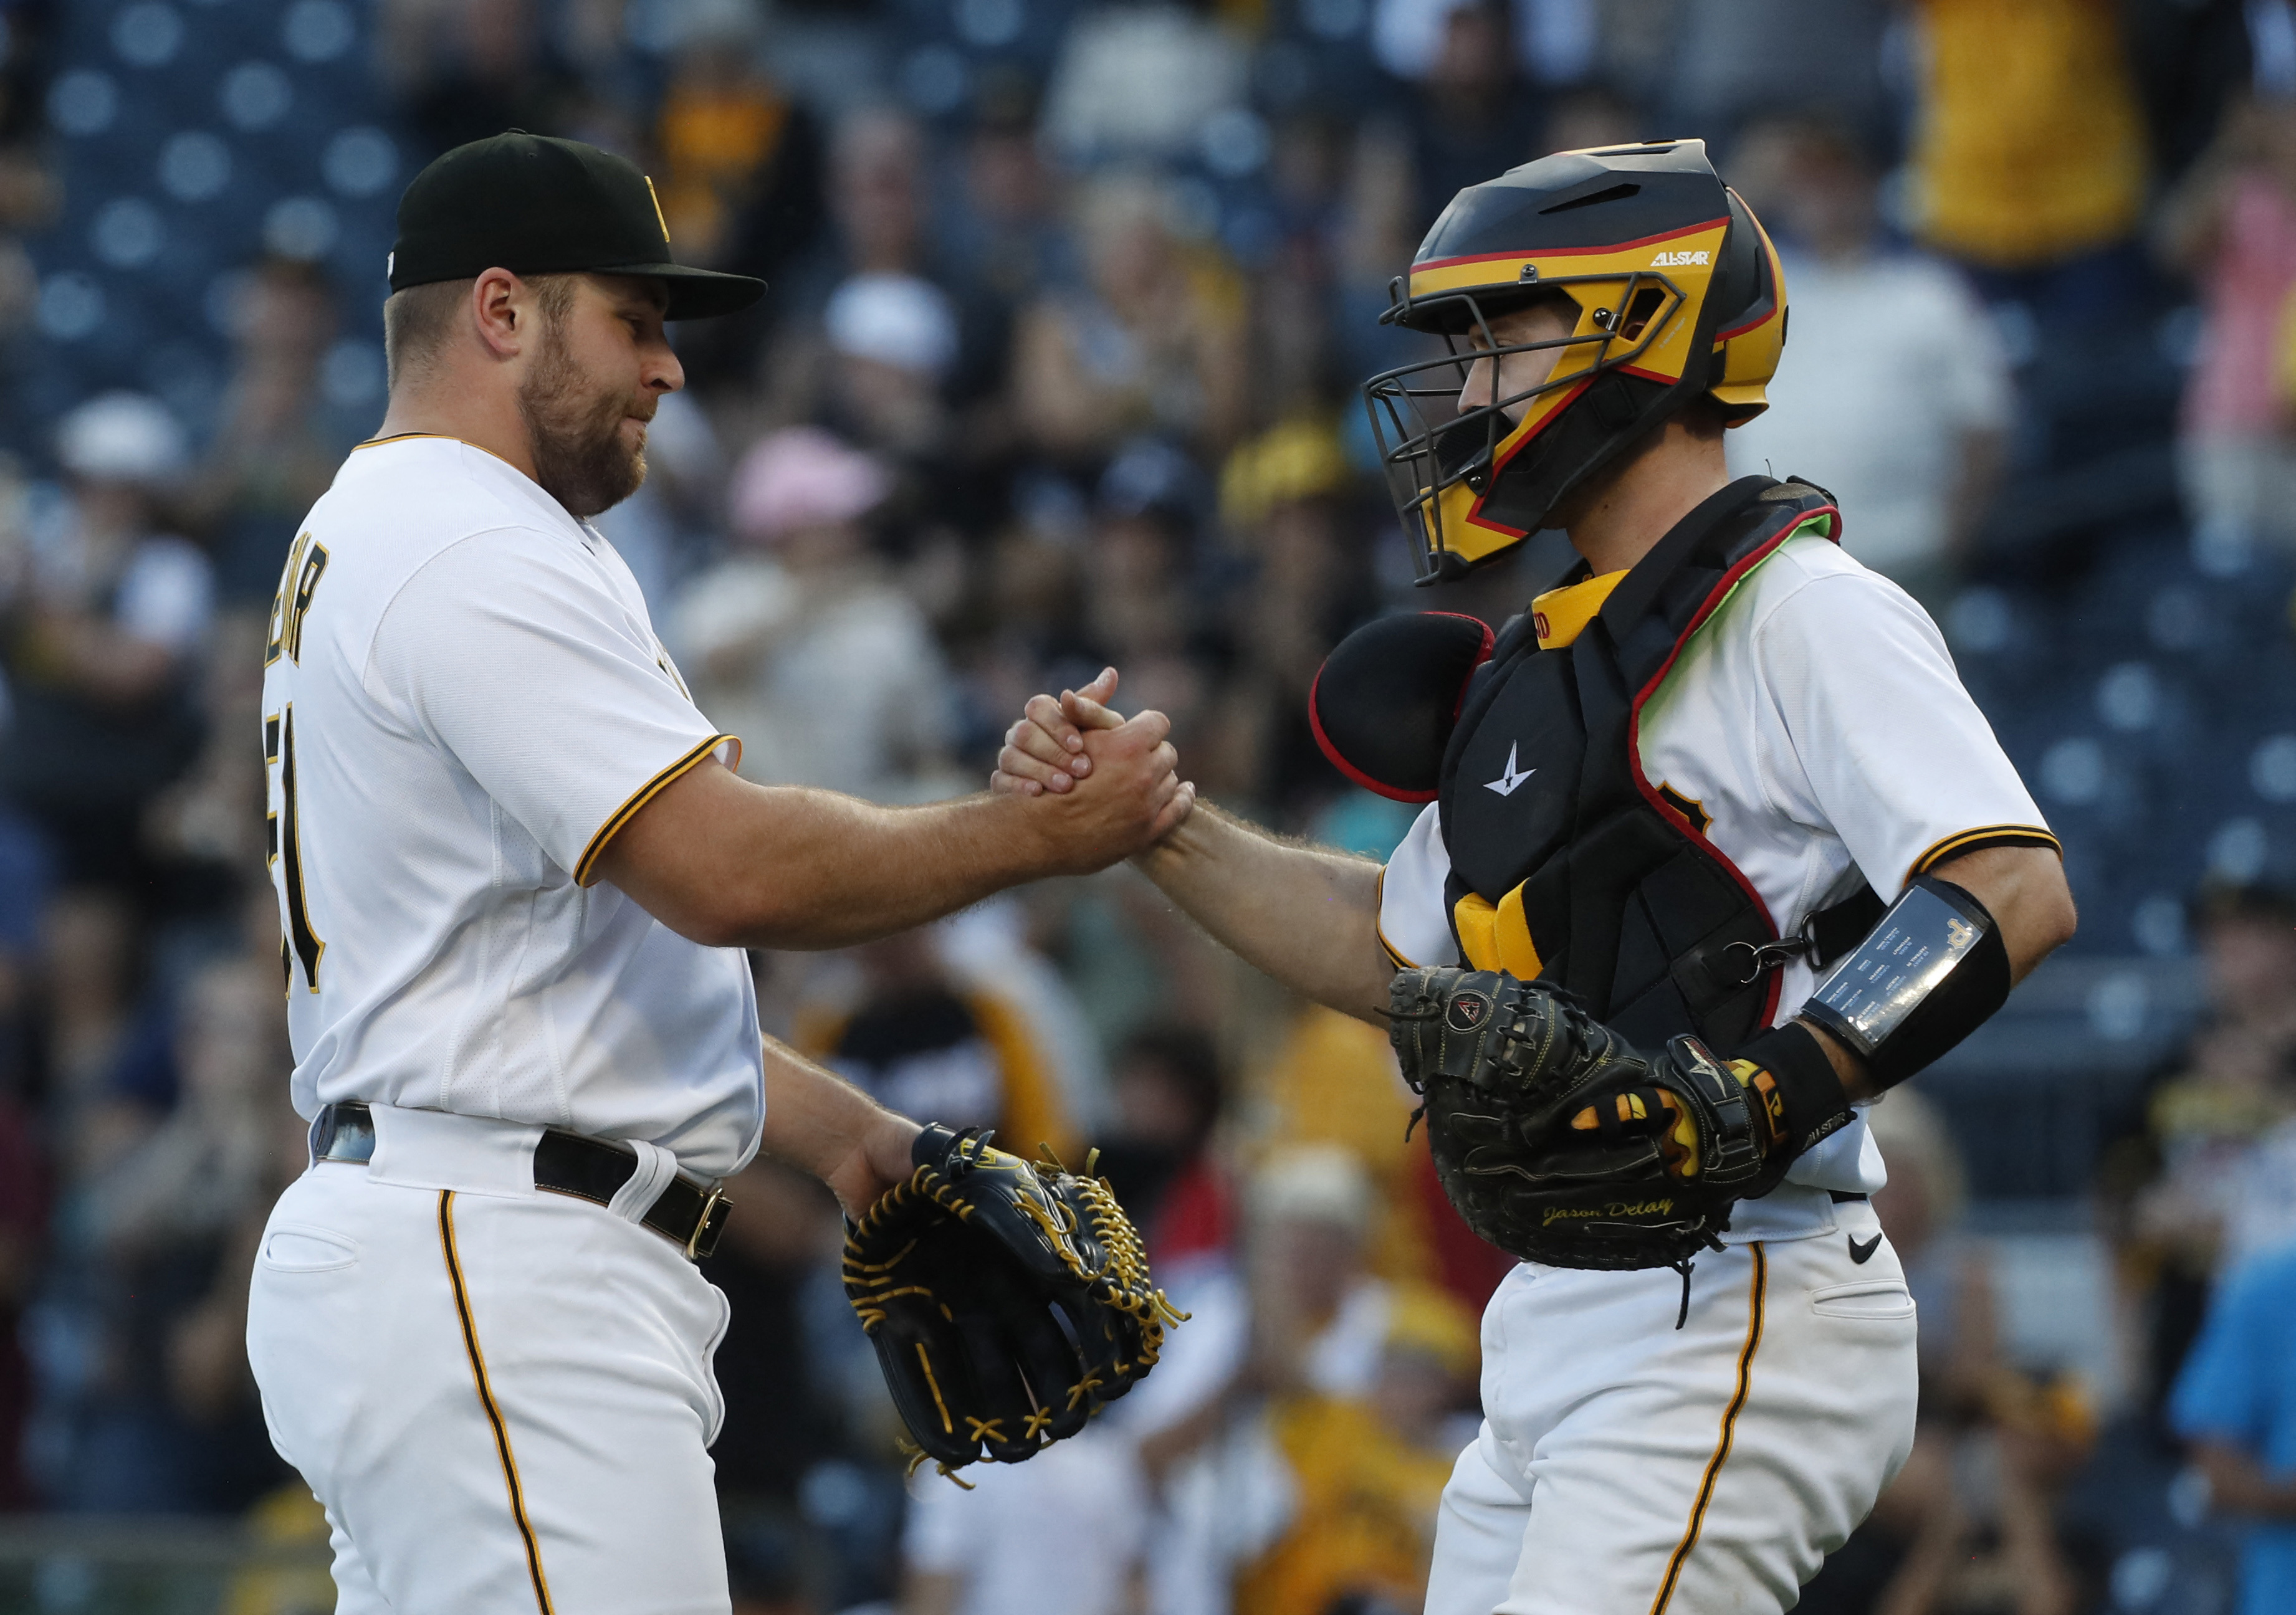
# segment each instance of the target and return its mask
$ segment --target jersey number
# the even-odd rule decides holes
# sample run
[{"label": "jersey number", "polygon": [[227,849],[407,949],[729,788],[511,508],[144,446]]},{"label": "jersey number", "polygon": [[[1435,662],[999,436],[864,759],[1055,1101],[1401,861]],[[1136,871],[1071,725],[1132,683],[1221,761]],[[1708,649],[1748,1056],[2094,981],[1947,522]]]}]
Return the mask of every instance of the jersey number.
[{"label": "jersey number", "polygon": [[305,615],[329,560],[329,551],[306,533],[299,535],[291,549],[271,611],[264,667],[268,668],[284,655],[291,661],[299,662]]},{"label": "jersey number", "polygon": [[266,760],[280,767],[281,809],[266,817],[266,848],[270,863],[279,866],[278,877],[285,905],[288,924],[281,946],[283,972],[291,988],[293,961],[299,960],[309,991],[317,992],[316,973],[326,946],[315,931],[309,917],[302,863],[302,833],[298,804],[292,706],[290,702],[281,715],[266,717],[265,725]]}]

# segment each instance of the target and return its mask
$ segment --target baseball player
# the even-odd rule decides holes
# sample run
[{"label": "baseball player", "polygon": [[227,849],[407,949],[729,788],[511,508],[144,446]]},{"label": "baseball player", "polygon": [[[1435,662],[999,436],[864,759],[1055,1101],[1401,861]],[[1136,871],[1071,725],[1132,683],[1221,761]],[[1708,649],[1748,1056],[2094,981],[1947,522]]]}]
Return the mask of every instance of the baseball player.
[{"label": "baseball player", "polygon": [[385,309],[391,389],[381,435],[352,453],[292,545],[271,618],[264,685],[271,865],[281,904],[297,1110],[311,1120],[312,1168],[277,1202],[252,1281],[247,1343],[274,1441],[327,1507],[341,1612],[725,1612],[729,1598],[707,1452],[723,1413],[709,1364],[726,1308],[697,1268],[729,1213],[718,1184],[763,1148],[823,1177],[857,1215],[910,1173],[918,1127],[760,1036],[743,946],[823,947],[901,930],[1037,874],[1094,868],[1137,849],[1185,811],[1158,719],[1094,741],[1105,789],[1060,805],[986,797],[903,810],[736,777],[737,745],[693,706],[628,570],[588,521],[640,485],[647,420],[683,380],[663,321],[721,315],[754,301],[762,283],[677,265],[647,179],[627,162],[580,143],[512,133],[455,149],[418,175],[403,197]]},{"label": "baseball player", "polygon": [[[1375,791],[1430,804],[1383,869],[1201,809],[1136,862],[1169,896],[1242,956],[1310,998],[1393,1026],[1447,1190],[1473,1226],[1527,1259],[1498,1288],[1483,1322],[1485,1423],[1445,1490],[1427,1604],[1431,1615],[1782,1610],[1865,1516],[1910,1448],[1915,1406],[1915,1307],[1868,1201],[1884,1168],[1857,1109],[1960,1040],[2075,923],[2056,844],[1916,603],[1841,551],[1841,514],[1809,483],[1727,477],[1722,432],[1759,412],[1785,336],[1785,290],[1768,240],[1693,140],[1553,155],[1462,192],[1431,228],[1387,317],[1448,338],[1449,356],[1373,378],[1365,389],[1424,579],[1455,577],[1548,526],[1565,529],[1583,563],[1496,636],[1472,620],[1428,613],[1374,622],[1333,652],[1312,701],[1333,761]],[[1079,748],[1110,715],[1099,687],[1033,701],[999,759],[998,791],[1064,793],[1097,767]]]}]

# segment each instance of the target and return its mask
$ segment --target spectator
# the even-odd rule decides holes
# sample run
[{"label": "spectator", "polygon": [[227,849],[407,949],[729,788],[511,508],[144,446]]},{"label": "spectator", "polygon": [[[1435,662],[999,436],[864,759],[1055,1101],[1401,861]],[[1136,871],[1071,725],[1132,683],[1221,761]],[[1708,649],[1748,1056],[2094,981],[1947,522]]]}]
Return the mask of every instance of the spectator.
[{"label": "spectator", "polygon": [[243,1360],[227,1347],[243,1337],[245,1283],[269,1196],[281,1185],[281,1145],[302,1136],[278,1083],[288,1064],[275,961],[238,955],[223,958],[195,973],[182,990],[174,1045],[183,1092],[174,1111],[123,1154],[95,1165],[66,1192],[62,1210],[70,1259],[51,1304],[78,1316],[101,1348],[97,1367],[83,1385],[51,1384],[56,1415],[72,1432],[70,1451],[57,1477],[62,1501],[78,1508],[162,1512],[235,1511],[276,1484],[279,1463],[269,1448]]},{"label": "spectator", "polygon": [[937,234],[947,245],[958,273],[1008,306],[1019,304],[1043,285],[1077,281],[1081,276],[1065,217],[1037,134],[1034,102],[1024,79],[1009,75],[991,78],[975,94],[976,116],[965,146],[963,190],[946,200],[947,211],[936,220]]},{"label": "spectator", "polygon": [[1090,537],[1081,557],[1079,624],[1092,650],[1092,668],[1112,663],[1121,668],[1126,702],[1163,711],[1193,743],[1197,780],[1245,780],[1250,759],[1238,743],[1248,738],[1228,723],[1220,677],[1228,649],[1204,597],[1205,560],[1200,543],[1205,504],[1201,471],[1185,451],[1160,439],[1140,439],[1123,445],[1097,482]]},{"label": "spectator", "polygon": [[31,565],[10,611],[4,657],[13,705],[12,724],[0,749],[0,787],[53,849],[61,889],[50,916],[55,1051],[68,1085],[91,1079],[119,1029],[132,959],[135,922],[154,907],[156,871],[144,837],[144,809],[197,754],[202,726],[191,692],[212,607],[212,571],[200,550],[164,529],[163,507],[188,468],[184,433],[161,404],[145,396],[115,392],[79,406],[59,425],[56,446],[70,487],[51,531],[34,534]]},{"label": "spectator", "polygon": [[976,452],[981,445],[949,441],[955,416],[983,404],[1003,386],[1011,340],[1009,308],[990,285],[960,282],[939,260],[928,203],[933,186],[923,135],[913,120],[890,109],[874,108],[850,114],[838,127],[832,155],[829,201],[835,230],[791,276],[791,290],[778,300],[785,321],[767,384],[779,418],[815,420],[856,437],[868,447],[932,471],[949,454]]},{"label": "spectator", "polygon": [[2161,1174],[2136,1199],[2131,1217],[2137,1261],[2151,1273],[2152,1382],[2165,1391],[2200,1325],[2214,1274],[2296,1237],[2296,896],[2273,883],[2208,888],[2194,906],[2195,937],[2210,1014],[2185,1053],[2184,1067],[2155,1090],[2148,1119]]},{"label": "spectator", "polygon": [[1540,153],[1544,108],[1521,82],[1514,44],[1514,19],[1501,0],[1384,0],[1379,12],[1382,65],[1411,85],[1398,134],[1408,148],[1413,177],[1409,217],[1401,222],[1400,234],[1414,243],[1458,191],[1531,160]]},{"label": "spectator", "polygon": [[1301,824],[1343,786],[1315,742],[1308,717],[1309,692],[1326,656],[1346,633],[1375,612],[1378,603],[1365,546],[1352,520],[1356,481],[1337,431],[1322,418],[1294,418],[1239,447],[1229,458],[1222,476],[1221,501],[1224,521],[1256,569],[1249,587],[1235,591],[1231,635],[1240,653],[1232,682],[1250,738],[1242,748],[1257,766],[1246,799],[1264,803],[1283,822]]},{"label": "spectator", "polygon": [[1095,181],[1080,201],[1079,216],[1089,279],[1083,289],[1052,289],[1020,317],[1014,360],[1015,401],[1025,433],[1055,460],[1090,464],[1136,432],[1160,432],[1215,450],[1231,441],[1242,422],[1243,284],[1214,249],[1183,244],[1169,226],[1170,194],[1158,184],[1136,177],[1111,176]]},{"label": "spectator", "polygon": [[1925,1390],[1931,1397],[1960,1404],[1973,1395],[1996,1349],[1995,1312],[1991,1267],[1981,1242],[1970,1239],[1960,1226],[1965,1209],[1966,1177],[1960,1153],[1937,1110],[1915,1088],[1900,1088],[1863,1112],[1888,1165],[1888,1183],[1873,1195],[1874,1209],[1900,1262],[1921,1318],[1919,1346]]},{"label": "spectator", "polygon": [[2112,251],[2127,242],[2141,216],[2146,180],[2145,139],[2137,92],[2125,55],[2119,8],[2088,0],[1914,0],[1913,12],[1921,31],[1920,82],[1910,172],[1912,222],[1925,245],[1978,271],[1989,299],[2014,297],[2074,317],[2121,315],[2136,293],[2126,259]]},{"label": "spectator", "polygon": [[1423,1605],[1439,1496],[1463,1447],[1474,1438],[1474,1418],[1460,1418],[1460,1409],[1472,1406],[1479,1356],[1474,1318],[1440,1293],[1421,1291],[1398,1301],[1390,1323],[1375,1387],[1366,1398],[1296,1395],[1279,1399],[1267,1413],[1274,1444],[1285,1461],[1295,1499],[1288,1529],[1239,1579],[1236,1615],[1324,1615],[1338,1608],[1412,1611]]},{"label": "spectator", "polygon": [[1191,1028],[1155,1028],[1135,1033],[1118,1054],[1112,1073],[1115,1127],[1103,1142],[1100,1166],[1139,1228],[1159,1279],[1168,1283],[1174,1270],[1187,1264],[1226,1259],[1234,1236],[1236,1216],[1232,1189],[1211,1146],[1221,1112],[1222,1087],[1218,1050],[1207,1034]]},{"label": "spectator", "polygon": [[1776,168],[1775,204],[1767,221],[1779,231],[1792,316],[1792,340],[1769,393],[1770,409],[1727,438],[1733,471],[1803,475],[1834,492],[1846,515],[1843,542],[1849,553],[1939,611],[1950,594],[1998,480],[2013,400],[2007,365],[1992,322],[1954,273],[1926,257],[1886,249],[1881,235],[1874,165],[1855,139],[1839,127],[1784,122],[1750,132],[1745,145],[1775,152],[1757,159]]},{"label": "spectator", "polygon": [[1692,4],[1682,9],[1665,107],[1667,129],[1697,133],[1728,151],[1747,122],[1784,104],[1849,127],[1868,141],[1887,139],[1898,122],[1883,83],[1883,37],[1891,19],[1891,0],[1752,0],[1726,9]]},{"label": "spectator", "polygon": [[1005,998],[966,983],[947,968],[934,930],[913,930],[851,950],[858,988],[848,1005],[817,1001],[800,1012],[799,1040],[804,1047],[882,1103],[906,1114],[932,1117],[951,1126],[996,1127],[1024,1158],[1047,1144],[1064,1160],[1083,1159],[1075,1107],[1054,1060],[1054,1050]]},{"label": "spectator", "polygon": [[2296,102],[2275,100],[2238,104],[2228,111],[2216,140],[2163,203],[2158,238],[2165,258],[2198,282],[2205,319],[2200,352],[2186,386],[2178,447],[2179,470],[2188,512],[2196,523],[2296,550],[2296,404],[2278,371],[2285,350],[2285,312],[2296,279]]},{"label": "spectator", "polygon": [[949,424],[942,388],[958,357],[960,339],[955,306],[937,285],[914,274],[864,271],[840,282],[824,311],[823,324],[832,359],[824,414],[866,447],[890,455],[929,459],[943,448]]},{"label": "spectator", "polygon": [[[1363,1265],[1374,1199],[1373,1181],[1350,1152],[1332,1144],[1299,1144],[1274,1153],[1251,1180],[1247,1291],[1204,1293],[1192,1305],[1226,1353],[1226,1372],[1184,1413],[1166,1403],[1142,1438],[1142,1456],[1169,1516],[1154,1553],[1152,1608],[1160,1615],[1246,1608],[1237,1588],[1272,1615],[1301,1615],[1318,1609],[1316,1591],[1378,1590],[1423,1575],[1426,1520],[1460,1444],[1441,1424],[1471,1371],[1472,1325],[1449,1297],[1420,1283],[1397,1284],[1372,1276]],[[1332,1454],[1354,1450],[1361,1466],[1332,1471]],[[1350,1509],[1364,1532],[1345,1553]],[[1198,1385],[1211,1364],[1199,1360],[1183,1370]]]},{"label": "spectator", "polygon": [[721,263],[732,250],[734,223],[758,194],[782,151],[796,109],[760,69],[756,14],[734,8],[700,9],[678,44],[670,78],[663,94],[654,137],[662,162],[658,197],[669,238],[690,262]]},{"label": "spectator", "polygon": [[562,134],[578,108],[578,87],[548,44],[531,0],[388,0],[380,17],[381,52],[386,71],[424,149],[419,158],[423,161],[461,144],[518,127],[545,135]]},{"label": "spectator", "polygon": [[300,260],[270,257],[248,269],[230,304],[235,360],[233,379],[221,408],[221,421],[187,500],[193,521],[214,534],[217,593],[227,605],[268,602],[303,514],[330,484],[344,453],[374,424],[372,416],[340,422],[321,398],[320,373],[337,330],[336,295],[324,270]]},{"label": "spectator", "polygon": [[2176,1384],[2171,1407],[2174,1427],[2192,1444],[2196,1463],[2208,1481],[2210,1507],[2239,1523],[2243,1533],[2239,1609],[2243,1615],[2273,1615],[2296,1605],[2296,1250],[2284,1248],[2253,1258],[2228,1275]]},{"label": "spectator", "polygon": [[1209,120],[1245,101],[1248,63],[1236,41],[1200,12],[1176,4],[1106,4],[1085,12],[1067,31],[1049,80],[1044,118],[1045,135],[1057,152],[1077,164],[1180,158],[1195,148]]},{"label": "spectator", "polygon": [[[972,1471],[968,1492],[923,1469],[914,1482],[902,1552],[906,1570],[898,1615],[1124,1615],[1139,1608],[1137,1587],[1147,1543],[1148,1500],[1136,1457],[1125,1437],[1100,1421],[1017,1466],[981,1465]],[[1047,1557],[1051,1544],[1060,1545],[1056,1559]]]},{"label": "spectator", "polygon": [[698,704],[744,742],[740,770],[762,783],[812,784],[882,799],[916,794],[939,767],[947,676],[928,625],[914,603],[887,578],[863,524],[890,491],[890,480],[879,463],[815,428],[792,428],[769,436],[752,448],[735,471],[730,498],[733,531],[744,548],[691,580],[673,613],[676,641],[695,666]]}]

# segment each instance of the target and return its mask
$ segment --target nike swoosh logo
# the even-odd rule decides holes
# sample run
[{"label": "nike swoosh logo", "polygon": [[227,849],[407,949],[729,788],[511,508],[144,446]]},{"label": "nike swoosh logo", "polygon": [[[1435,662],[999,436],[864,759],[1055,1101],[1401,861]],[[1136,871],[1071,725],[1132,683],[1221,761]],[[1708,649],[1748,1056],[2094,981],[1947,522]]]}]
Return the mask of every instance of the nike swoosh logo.
[{"label": "nike swoosh logo", "polygon": [[1882,1240],[1883,1235],[1877,1233],[1870,1241],[1862,1246],[1854,1235],[1848,1238],[1850,1258],[1854,1264],[1862,1265],[1867,1262],[1875,1252]]},{"label": "nike swoosh logo", "polygon": [[1506,798],[1537,773],[1537,769],[1517,772],[1517,746],[1512,743],[1505,771],[1498,780],[1485,783],[1485,788]]}]

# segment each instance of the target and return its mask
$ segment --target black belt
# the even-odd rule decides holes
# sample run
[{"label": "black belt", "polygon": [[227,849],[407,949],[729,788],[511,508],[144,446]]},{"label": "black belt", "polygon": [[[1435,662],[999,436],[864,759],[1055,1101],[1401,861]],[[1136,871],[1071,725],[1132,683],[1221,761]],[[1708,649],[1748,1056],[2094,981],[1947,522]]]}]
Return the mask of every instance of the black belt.
[{"label": "black belt", "polygon": [[[545,1129],[534,1148],[533,1176],[536,1188],[607,1205],[637,1169],[636,1153],[615,1144],[555,1129]],[[731,1210],[721,1187],[703,1185],[680,1175],[672,1176],[640,1219],[644,1226],[678,1244],[690,1261],[710,1257]],[[348,1102],[324,1106],[310,1132],[314,1160],[364,1163],[372,1160],[377,1138],[369,1106]]]}]

